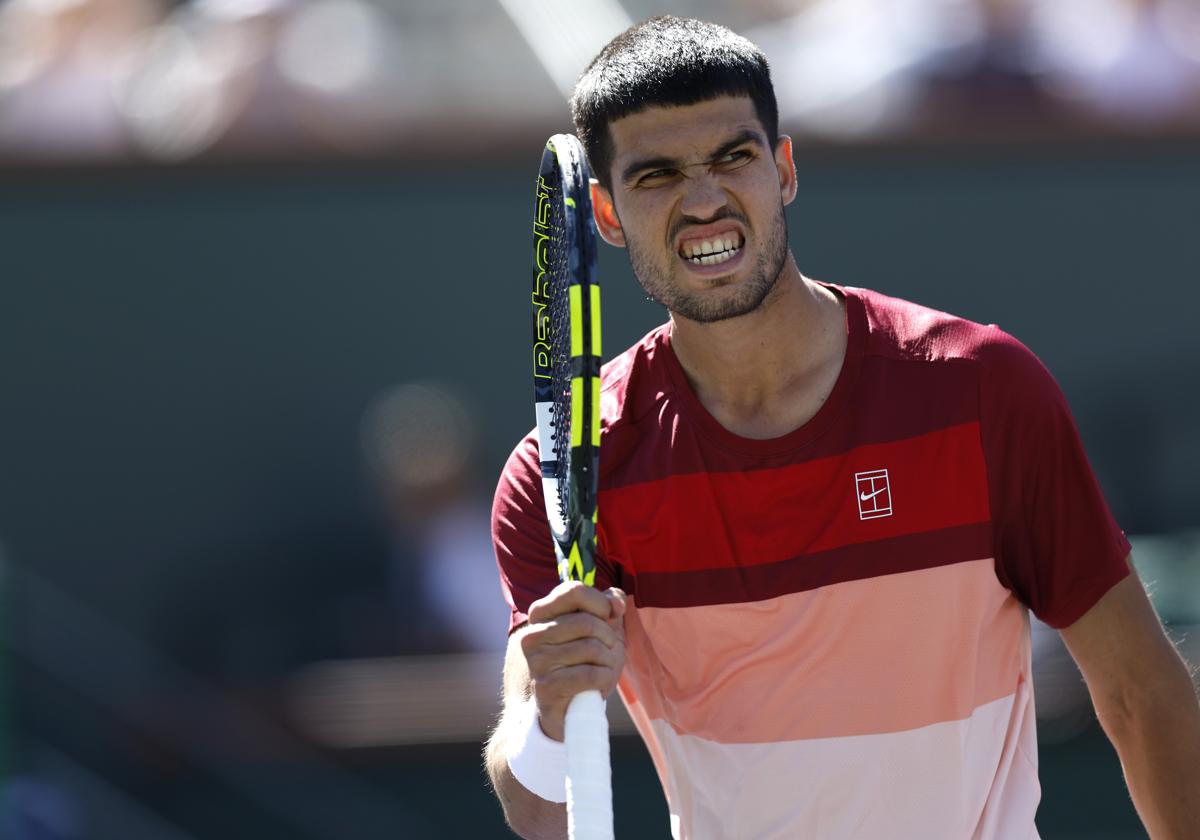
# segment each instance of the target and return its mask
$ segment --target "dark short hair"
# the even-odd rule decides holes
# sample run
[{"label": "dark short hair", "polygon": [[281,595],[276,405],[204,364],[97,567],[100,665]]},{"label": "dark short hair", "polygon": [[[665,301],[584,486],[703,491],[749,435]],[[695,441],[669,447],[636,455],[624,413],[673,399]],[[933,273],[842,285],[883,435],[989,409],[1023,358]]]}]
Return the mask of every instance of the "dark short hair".
[{"label": "dark short hair", "polygon": [[577,82],[570,105],[576,132],[584,146],[595,178],[611,189],[612,142],[608,128],[612,122],[652,106],[679,106],[695,104],[724,96],[749,96],[772,149],[778,140],[778,111],[767,60],[757,45],[723,26],[690,18],[658,16],[631,27],[608,43],[589,65]]}]

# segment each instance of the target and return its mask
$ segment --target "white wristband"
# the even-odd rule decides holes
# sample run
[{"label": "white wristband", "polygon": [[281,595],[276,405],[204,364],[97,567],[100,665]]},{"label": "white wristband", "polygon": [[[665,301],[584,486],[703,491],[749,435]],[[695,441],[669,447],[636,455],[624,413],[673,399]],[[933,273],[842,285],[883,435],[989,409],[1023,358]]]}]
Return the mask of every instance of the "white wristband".
[{"label": "white wristband", "polygon": [[565,744],[554,740],[545,734],[540,725],[535,701],[531,697],[522,708],[519,721],[510,731],[505,754],[511,773],[526,789],[545,800],[557,803],[566,803],[567,754]]}]

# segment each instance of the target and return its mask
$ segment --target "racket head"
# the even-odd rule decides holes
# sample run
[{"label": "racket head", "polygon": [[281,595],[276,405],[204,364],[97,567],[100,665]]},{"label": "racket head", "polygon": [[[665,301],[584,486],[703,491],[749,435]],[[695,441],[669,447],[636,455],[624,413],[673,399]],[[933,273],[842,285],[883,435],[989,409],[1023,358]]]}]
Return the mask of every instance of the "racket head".
[{"label": "racket head", "polygon": [[533,318],[532,343],[534,396],[544,496],[561,579],[594,585],[596,507],[600,438],[599,406],[601,351],[599,286],[596,269],[596,241],[586,159],[581,143],[571,134],[557,134],[550,138],[543,152],[535,191],[532,286]]}]

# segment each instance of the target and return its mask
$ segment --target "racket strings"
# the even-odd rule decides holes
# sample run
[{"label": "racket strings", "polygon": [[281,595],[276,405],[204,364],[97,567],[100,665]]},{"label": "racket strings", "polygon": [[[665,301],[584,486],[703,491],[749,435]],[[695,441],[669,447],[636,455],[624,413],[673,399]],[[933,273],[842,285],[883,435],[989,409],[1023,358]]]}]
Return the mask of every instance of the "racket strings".
[{"label": "racket strings", "polygon": [[571,395],[572,375],[570,302],[569,302],[571,235],[561,197],[557,195],[552,204],[553,210],[550,222],[551,234],[551,249],[550,285],[552,300],[550,307],[553,405],[553,436],[560,516],[567,517],[570,488],[571,444],[572,434]]}]

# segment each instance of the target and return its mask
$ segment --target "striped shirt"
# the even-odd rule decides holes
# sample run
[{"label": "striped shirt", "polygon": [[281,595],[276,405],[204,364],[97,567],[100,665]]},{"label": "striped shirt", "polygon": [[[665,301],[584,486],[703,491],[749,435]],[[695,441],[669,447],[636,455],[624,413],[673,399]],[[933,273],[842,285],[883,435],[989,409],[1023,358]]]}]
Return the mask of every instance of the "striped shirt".
[{"label": "striped shirt", "polygon": [[[1126,574],[1129,545],[1102,498],[1061,391],[1035,355],[1005,332],[862,289],[827,286],[844,298],[848,346],[833,392],[809,423],[770,441],[741,438],[720,426],[694,395],[671,348],[669,325],[655,330],[604,368],[598,578],[631,594],[626,621],[626,665],[618,689],[648,747],[665,791],[676,838],[965,838],[995,840],[1038,838],[1033,819],[1039,798],[1028,610],[1059,629],[1073,623]],[[541,492],[536,441],[531,434],[512,453],[499,482],[493,513],[493,537],[513,629],[526,621],[530,604],[558,584]]]}]

